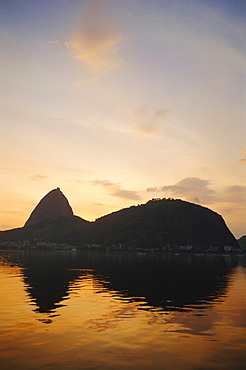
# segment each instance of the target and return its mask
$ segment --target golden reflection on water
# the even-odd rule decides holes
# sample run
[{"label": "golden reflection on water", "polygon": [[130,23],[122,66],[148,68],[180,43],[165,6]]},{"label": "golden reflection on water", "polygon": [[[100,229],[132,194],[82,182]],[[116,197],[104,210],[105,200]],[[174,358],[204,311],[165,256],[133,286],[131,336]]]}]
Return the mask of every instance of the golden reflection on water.
[{"label": "golden reflection on water", "polygon": [[205,302],[199,306],[188,305],[181,310],[167,311],[160,308],[147,306],[143,296],[133,300],[114,290],[106,290],[107,278],[103,279],[94,273],[93,269],[76,269],[82,274],[68,284],[67,300],[63,301],[64,305],[48,312],[35,311],[35,304],[27,290],[23,277],[24,270],[18,266],[9,266],[5,263],[0,270],[1,298],[1,308],[0,369],[39,369],[43,368],[84,369],[244,369],[246,358],[245,354],[246,336],[246,270],[242,267],[234,268],[230,274],[226,292],[211,303]]}]

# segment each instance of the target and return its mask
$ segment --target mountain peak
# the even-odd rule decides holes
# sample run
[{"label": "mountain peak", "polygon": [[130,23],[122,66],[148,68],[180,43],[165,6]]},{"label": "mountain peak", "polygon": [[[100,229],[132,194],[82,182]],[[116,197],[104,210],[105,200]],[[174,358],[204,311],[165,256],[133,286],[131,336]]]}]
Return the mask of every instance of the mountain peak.
[{"label": "mountain peak", "polygon": [[58,186],[57,188],[52,190],[42,198],[38,204],[34,209],[26,222],[24,226],[29,226],[37,223],[41,221],[52,217],[61,216],[72,216],[73,212],[71,207],[67,199],[61,191]]}]

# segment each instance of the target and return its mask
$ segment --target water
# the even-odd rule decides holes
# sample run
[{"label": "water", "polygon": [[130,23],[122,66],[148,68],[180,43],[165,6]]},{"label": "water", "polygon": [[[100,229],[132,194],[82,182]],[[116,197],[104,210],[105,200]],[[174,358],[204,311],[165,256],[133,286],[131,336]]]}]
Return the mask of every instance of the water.
[{"label": "water", "polygon": [[172,255],[150,254],[144,255],[109,253],[94,253],[51,251],[0,251],[0,316],[1,324],[0,347],[0,369],[7,369],[183,369],[245,369],[246,359],[246,264],[245,258],[190,255]]}]

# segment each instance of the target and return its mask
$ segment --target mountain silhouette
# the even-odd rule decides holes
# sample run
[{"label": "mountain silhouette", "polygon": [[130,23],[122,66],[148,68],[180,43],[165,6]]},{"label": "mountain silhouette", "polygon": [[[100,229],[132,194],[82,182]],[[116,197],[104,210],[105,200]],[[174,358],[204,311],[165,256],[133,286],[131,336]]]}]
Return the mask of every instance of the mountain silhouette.
[{"label": "mountain silhouette", "polygon": [[37,223],[44,220],[52,217],[63,216],[72,216],[73,212],[71,207],[67,199],[60,190],[60,187],[51,191],[45,196],[44,196],[32,212],[25,224],[25,226],[29,226]]},{"label": "mountain silhouette", "polygon": [[94,234],[93,243],[99,243],[103,241],[105,245],[120,244],[135,248],[139,247],[150,248],[160,248],[165,245],[176,246],[188,245],[197,246],[223,246],[228,245],[238,247],[237,241],[225,223],[222,216],[207,208],[178,199],[152,199],[145,204],[124,209],[105,216],[100,218],[95,221]]},{"label": "mountain silhouette", "polygon": [[220,215],[210,209],[178,199],[153,199],[144,204],[123,209],[99,218],[92,223],[74,215],[69,203],[58,187],[48,193],[39,203],[32,213],[23,228],[4,231],[0,232],[0,240],[27,240],[46,241],[81,246],[91,244],[96,244],[102,247],[113,246],[119,246],[123,249],[154,248],[162,251],[164,247],[181,246],[216,246],[222,248],[227,245],[238,248],[238,243]]}]

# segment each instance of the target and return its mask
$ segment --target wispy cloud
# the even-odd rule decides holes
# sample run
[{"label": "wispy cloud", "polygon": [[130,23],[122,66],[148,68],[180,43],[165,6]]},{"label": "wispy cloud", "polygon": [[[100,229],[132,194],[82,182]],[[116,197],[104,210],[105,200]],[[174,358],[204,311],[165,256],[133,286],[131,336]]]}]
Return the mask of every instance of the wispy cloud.
[{"label": "wispy cloud", "polygon": [[84,66],[89,70],[93,72],[105,73],[118,68],[122,66],[123,60],[118,55],[118,51],[122,45],[123,35],[119,32],[117,32],[116,25],[109,13],[107,11],[107,7],[108,1],[102,0],[89,1],[89,6],[84,10],[80,25],[72,38],[63,44],[71,50],[73,57],[83,63]]},{"label": "wispy cloud", "polygon": [[108,189],[114,188],[119,186],[119,184],[113,183],[111,181],[107,180],[101,180],[97,179],[97,180],[90,181],[94,184],[97,185],[101,185],[105,187],[106,188],[110,188]]},{"label": "wispy cloud", "polygon": [[242,152],[242,153],[244,157],[244,158],[239,159],[238,162],[241,164],[246,164],[246,148],[245,147],[243,151]]},{"label": "wispy cloud", "polygon": [[30,179],[36,181],[37,181],[43,180],[49,177],[46,176],[40,175],[33,175],[35,176],[31,176]]},{"label": "wispy cloud", "polygon": [[154,134],[162,125],[166,124],[166,118],[169,112],[167,109],[160,108],[158,109],[153,109],[146,105],[144,105],[139,107],[134,109],[135,108],[128,109],[127,112],[130,118],[132,125],[135,126],[138,131],[145,134]]},{"label": "wispy cloud", "polygon": [[197,170],[203,172],[203,171],[207,171],[207,168],[205,167],[201,167],[197,168]]},{"label": "wispy cloud", "polygon": [[62,47],[62,43],[61,45],[60,41],[56,40],[50,40],[48,43],[53,46],[55,46]]},{"label": "wispy cloud", "polygon": [[225,187],[225,188],[223,192],[223,201],[226,202],[230,202],[242,204],[246,204],[246,186],[245,186],[233,185],[235,186],[231,186]]},{"label": "wispy cloud", "polygon": [[121,189],[119,187],[119,189],[112,193],[111,195],[125,199],[134,200],[139,200],[142,198],[136,193],[138,192],[132,191]]},{"label": "wispy cloud", "polygon": [[115,196],[123,199],[132,200],[140,200],[141,198],[139,194],[137,192],[129,190],[122,189],[120,185],[116,183],[113,183],[108,180],[100,180],[96,179],[98,180],[94,180],[91,182],[95,185],[100,185],[104,187],[111,196]]}]

